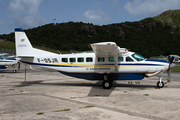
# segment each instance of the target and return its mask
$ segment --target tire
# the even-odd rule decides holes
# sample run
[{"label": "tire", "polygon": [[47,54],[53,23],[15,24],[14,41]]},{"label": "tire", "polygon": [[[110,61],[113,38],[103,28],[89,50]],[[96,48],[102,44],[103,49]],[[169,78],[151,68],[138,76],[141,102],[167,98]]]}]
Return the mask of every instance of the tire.
[{"label": "tire", "polygon": [[104,80],[102,83],[102,87],[105,89],[110,89],[112,86],[112,82],[107,80]]},{"label": "tire", "polygon": [[158,89],[159,88],[163,88],[164,86],[164,82],[162,81],[163,82],[158,81],[157,84]]},{"label": "tire", "polygon": [[17,73],[17,70],[13,70],[13,73]]}]

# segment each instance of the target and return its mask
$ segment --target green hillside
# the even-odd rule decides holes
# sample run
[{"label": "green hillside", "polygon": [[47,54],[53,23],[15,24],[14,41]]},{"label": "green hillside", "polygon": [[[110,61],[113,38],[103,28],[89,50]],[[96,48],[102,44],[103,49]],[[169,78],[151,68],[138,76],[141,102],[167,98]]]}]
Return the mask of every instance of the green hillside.
[{"label": "green hillside", "polygon": [[6,41],[8,40],[5,41],[0,43],[0,48],[11,49],[15,49],[15,43],[10,41]]},{"label": "green hillside", "polygon": [[[105,25],[101,26],[95,25],[89,23],[75,22],[61,23],[53,24],[53,23],[40,26],[36,28],[25,30],[26,33],[31,42],[35,46],[39,46],[39,48],[44,47],[50,48],[55,50],[64,51],[74,50],[78,51],[82,51],[91,50],[88,44],[99,42],[103,42],[110,41],[116,42],[118,46],[127,48],[137,52],[143,55],[148,57],[153,56],[163,55],[165,56],[171,54],[176,54],[180,55],[180,10],[171,10],[163,13],[158,16],[151,18],[147,18],[140,21],[132,22],[126,22],[122,23]],[[0,39],[5,39],[14,42],[14,33],[6,35],[0,35]]]}]

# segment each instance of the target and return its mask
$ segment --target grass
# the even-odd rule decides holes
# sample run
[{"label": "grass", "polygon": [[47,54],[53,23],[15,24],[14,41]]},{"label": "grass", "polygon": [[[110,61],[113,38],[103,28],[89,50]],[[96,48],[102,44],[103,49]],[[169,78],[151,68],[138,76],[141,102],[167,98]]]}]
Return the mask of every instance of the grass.
[{"label": "grass", "polygon": [[70,111],[70,109],[62,109],[64,110],[59,110],[53,112],[61,112],[66,111]]},{"label": "grass", "polygon": [[176,66],[172,68],[171,67],[171,72],[180,72],[180,66]]},{"label": "grass", "polygon": [[37,115],[43,115],[45,113],[43,112],[39,112],[41,113],[37,113]]},{"label": "grass", "polygon": [[14,89],[8,89],[11,90],[16,90]]},{"label": "grass", "polygon": [[1,75],[1,77],[4,77],[4,75]]},{"label": "grass", "polygon": [[96,107],[92,105],[88,105],[90,106],[80,107],[79,109],[83,108],[87,108]]},{"label": "grass", "polygon": [[10,41],[5,41],[0,44],[0,48],[9,49],[15,50],[15,43]]},{"label": "grass", "polygon": [[149,94],[142,94],[145,96],[149,96]]}]

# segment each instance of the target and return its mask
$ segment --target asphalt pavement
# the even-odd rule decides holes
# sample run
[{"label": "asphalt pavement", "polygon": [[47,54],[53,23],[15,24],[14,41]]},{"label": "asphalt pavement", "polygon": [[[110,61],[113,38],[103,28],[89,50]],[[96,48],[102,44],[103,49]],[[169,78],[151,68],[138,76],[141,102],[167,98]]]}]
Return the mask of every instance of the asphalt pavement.
[{"label": "asphalt pavement", "polygon": [[[90,120],[88,119],[99,120],[103,119],[106,120],[117,120],[121,119],[132,120],[147,120],[151,119],[156,120],[176,120],[180,119],[180,73],[172,73],[172,79],[169,83],[165,84],[164,88],[158,89],[156,86],[156,84],[159,79],[159,77],[146,78],[140,81],[139,80],[140,84],[135,84],[135,81],[132,80],[133,84],[128,84],[128,81],[114,81],[113,87],[109,90],[104,90],[101,86],[101,81],[88,81],[83,79],[79,79],[67,76],[53,70],[44,69],[32,66],[30,70],[29,64],[26,67],[26,75],[25,72],[25,67],[22,63],[21,70],[16,73],[12,73],[12,69],[2,70],[0,72],[0,120],[33,120],[31,119],[40,120],[47,120],[51,119],[56,120],[62,119],[63,120]],[[163,73],[163,81],[166,82],[167,78],[167,74]]]}]

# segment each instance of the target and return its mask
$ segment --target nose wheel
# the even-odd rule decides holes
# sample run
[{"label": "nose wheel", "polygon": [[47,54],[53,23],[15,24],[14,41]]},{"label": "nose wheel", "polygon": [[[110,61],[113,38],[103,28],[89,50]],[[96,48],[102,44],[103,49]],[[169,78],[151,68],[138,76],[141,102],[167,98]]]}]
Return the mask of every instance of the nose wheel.
[{"label": "nose wheel", "polygon": [[164,82],[162,81],[160,82],[159,80],[157,83],[157,87],[159,88],[163,88],[164,86]]},{"label": "nose wheel", "polygon": [[163,88],[164,86],[164,82],[162,81],[162,77],[160,77],[160,81],[157,82],[157,87],[159,88]]}]

